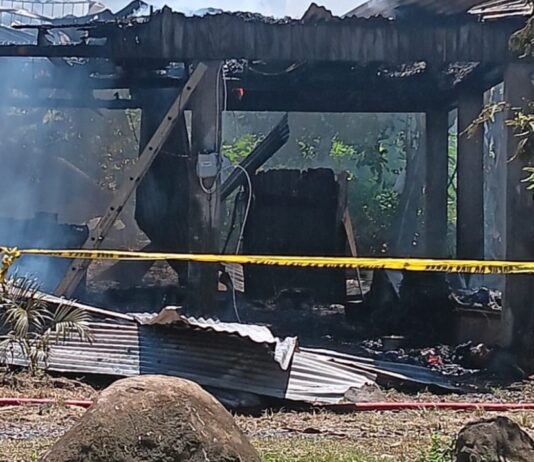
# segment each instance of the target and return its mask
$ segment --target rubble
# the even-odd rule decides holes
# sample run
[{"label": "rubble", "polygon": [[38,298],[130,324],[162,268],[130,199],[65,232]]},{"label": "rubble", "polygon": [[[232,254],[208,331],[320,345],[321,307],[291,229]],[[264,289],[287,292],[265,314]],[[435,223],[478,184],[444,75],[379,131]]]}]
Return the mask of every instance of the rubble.
[{"label": "rubble", "polygon": [[486,287],[481,287],[477,289],[458,289],[452,292],[450,296],[457,306],[466,308],[495,311],[500,313],[502,310],[502,293],[496,290],[492,290]]}]

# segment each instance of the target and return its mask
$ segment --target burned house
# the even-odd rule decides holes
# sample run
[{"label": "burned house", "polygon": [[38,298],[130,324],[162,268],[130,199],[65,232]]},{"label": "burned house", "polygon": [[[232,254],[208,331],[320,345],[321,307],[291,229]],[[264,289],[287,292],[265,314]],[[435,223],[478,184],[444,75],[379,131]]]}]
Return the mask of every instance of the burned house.
[{"label": "burned house", "polygon": [[[346,219],[343,179],[328,171],[258,171],[288,140],[287,120],[283,118],[227,179],[220,164],[222,120],[223,111],[295,113],[424,113],[425,150],[422,160],[406,166],[408,186],[415,172],[424,179],[424,225],[419,256],[439,259],[448,256],[446,246],[449,199],[449,112],[457,110],[458,135],[463,134],[484,109],[485,93],[503,83],[505,100],[513,107],[524,107],[532,97],[532,64],[513,55],[508,39],[523,26],[532,12],[530,2],[414,1],[406,2],[370,1],[342,19],[313,4],[301,20],[266,18],[252,13],[219,13],[190,17],[167,8],[154,12],[138,3],[115,15],[104,12],[15,28],[33,33],[36,39],[22,43],[8,37],[0,47],[0,60],[47,60],[47,71],[13,85],[3,102],[7,106],[39,106],[141,111],[138,160],[124,168],[121,182],[103,205],[102,218],[88,232],[82,249],[104,249],[108,234],[130,198],[136,195],[135,221],[150,241],[144,249],[163,252],[214,254],[221,253],[221,203],[240,186],[255,190],[252,203],[244,202],[249,221],[237,234],[239,251],[252,254],[346,255],[347,240],[352,241]],[[485,244],[485,131],[481,129],[468,136],[457,136],[457,259],[485,259]],[[498,154],[500,190],[498,220],[503,259],[532,260],[532,196],[520,183],[530,159],[518,158],[510,162],[520,142],[510,128],[504,128]],[[245,286],[258,297],[272,297],[283,285],[317,288],[318,297],[331,303],[343,302],[345,279],[343,271],[276,269],[253,267],[244,269]],[[503,318],[499,325],[503,343],[530,352],[534,325],[529,305],[534,283],[531,275],[506,277]],[[216,300],[221,267],[199,263],[171,263],[185,289],[186,304],[191,313],[217,317],[219,310]],[[88,261],[73,261],[55,290],[56,295],[72,296],[85,276]],[[118,264],[114,273],[134,272],[142,277],[150,265],[144,261],[135,267]],[[75,92],[64,77],[76,73]],[[296,235],[295,227],[303,227],[308,232]]]}]

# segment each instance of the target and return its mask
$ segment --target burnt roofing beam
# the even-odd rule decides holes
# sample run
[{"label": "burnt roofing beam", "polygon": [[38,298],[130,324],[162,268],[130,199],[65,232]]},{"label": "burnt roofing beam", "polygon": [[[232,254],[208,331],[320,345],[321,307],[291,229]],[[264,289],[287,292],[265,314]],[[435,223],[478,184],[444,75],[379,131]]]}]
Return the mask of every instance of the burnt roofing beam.
[{"label": "burnt roofing beam", "polygon": [[77,45],[0,45],[0,57],[30,57],[57,58],[61,57],[109,58],[111,57],[111,52],[106,46],[102,46],[79,44]]},{"label": "burnt roofing beam", "polygon": [[32,45],[16,45],[0,46],[0,56],[71,57],[106,57],[119,62],[140,62],[160,59],[175,62],[210,60],[242,59],[269,61],[310,62],[350,62],[366,64],[371,62],[395,64],[423,61],[440,64],[455,62],[506,62],[513,58],[508,47],[509,36],[524,25],[524,19],[478,22],[474,18],[440,19],[431,22],[351,18],[329,22],[307,23],[296,21],[285,23],[270,23],[230,14],[211,15],[201,18],[189,18],[164,8],[161,13],[153,15],[148,22],[129,24],[128,28],[121,24],[98,24],[87,31],[94,38],[107,38],[106,44],[101,46],[83,44],[50,46]]},{"label": "burnt roofing beam", "polygon": [[137,109],[141,108],[141,102],[137,99],[119,99],[109,100],[93,98],[77,98],[73,99],[69,98],[44,98],[10,97],[8,98],[4,97],[0,99],[0,107],[36,108],[78,108],[109,109],[121,110],[130,109]]},{"label": "burnt roofing beam", "polygon": [[173,61],[237,59],[241,58],[266,61],[274,60],[294,62],[302,62],[409,63],[419,61],[434,63],[467,62],[503,62],[511,58],[508,42],[510,35],[524,25],[524,20],[505,20],[494,22],[479,22],[474,18],[438,19],[432,22],[350,18],[331,22],[305,23],[295,21],[287,23],[272,23],[244,18],[238,15],[225,14],[208,16],[201,18],[189,18],[164,8],[162,13],[154,15],[149,22],[134,24],[126,28],[111,24],[99,30],[91,30],[95,37],[107,37],[114,56],[126,59],[140,59],[158,57]]}]

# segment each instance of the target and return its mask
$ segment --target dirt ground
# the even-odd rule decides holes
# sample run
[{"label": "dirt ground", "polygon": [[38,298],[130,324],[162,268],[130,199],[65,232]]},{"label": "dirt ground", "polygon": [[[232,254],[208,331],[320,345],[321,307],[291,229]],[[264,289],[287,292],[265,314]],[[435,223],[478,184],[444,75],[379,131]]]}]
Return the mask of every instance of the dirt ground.
[{"label": "dirt ground", "polygon": [[[468,422],[495,415],[496,413],[437,411],[369,412],[341,414],[323,411],[308,412],[265,412],[260,417],[236,416],[237,422],[250,438],[266,462],[342,461],[353,462],[381,462],[385,461],[428,462],[422,455],[436,434],[445,447],[451,442],[455,434]],[[72,398],[93,398],[96,392],[89,386],[79,382],[60,379],[28,385],[28,380],[0,379],[0,396],[18,396],[51,397],[59,400],[59,404],[51,406],[0,407],[0,462],[33,462],[83,415],[84,409],[62,405],[61,401]],[[386,394],[388,400],[397,401],[409,400],[432,401],[470,401],[514,402],[534,400],[534,383],[530,382],[514,389],[498,390],[489,395],[437,396],[424,393],[412,396],[391,392]],[[534,412],[517,411],[505,414],[517,422],[534,437]]]}]

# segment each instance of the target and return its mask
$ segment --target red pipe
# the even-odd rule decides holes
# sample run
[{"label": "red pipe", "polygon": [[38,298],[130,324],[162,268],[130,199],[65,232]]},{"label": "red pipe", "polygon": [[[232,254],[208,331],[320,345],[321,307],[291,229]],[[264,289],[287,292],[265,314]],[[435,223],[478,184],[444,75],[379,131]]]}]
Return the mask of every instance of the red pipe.
[{"label": "red pipe", "polygon": [[85,408],[89,408],[93,403],[92,401],[88,400],[69,400],[61,401],[53,399],[49,399],[43,398],[44,399],[28,398],[0,398],[0,407],[8,406],[29,405],[39,405],[58,404],[62,404],[72,406],[76,406]]},{"label": "red pipe", "polygon": [[332,406],[332,410],[361,411],[393,411],[416,410],[442,410],[465,411],[471,411],[480,410],[490,412],[504,412],[518,410],[534,410],[534,403],[473,403],[451,402],[439,402],[435,403],[429,402],[382,402],[378,403],[357,403],[343,404]]},{"label": "red pipe", "polygon": [[[438,410],[471,411],[480,410],[490,412],[503,412],[519,410],[534,410],[534,403],[473,403],[451,402],[381,402],[377,403],[353,403],[325,406],[328,408],[339,411],[358,411],[362,412],[371,411],[395,411],[418,410]],[[52,399],[18,398],[0,398],[0,407],[7,406],[30,405],[37,405],[60,404],[85,408],[89,408],[94,402],[90,400],[70,400],[60,401]]]}]

